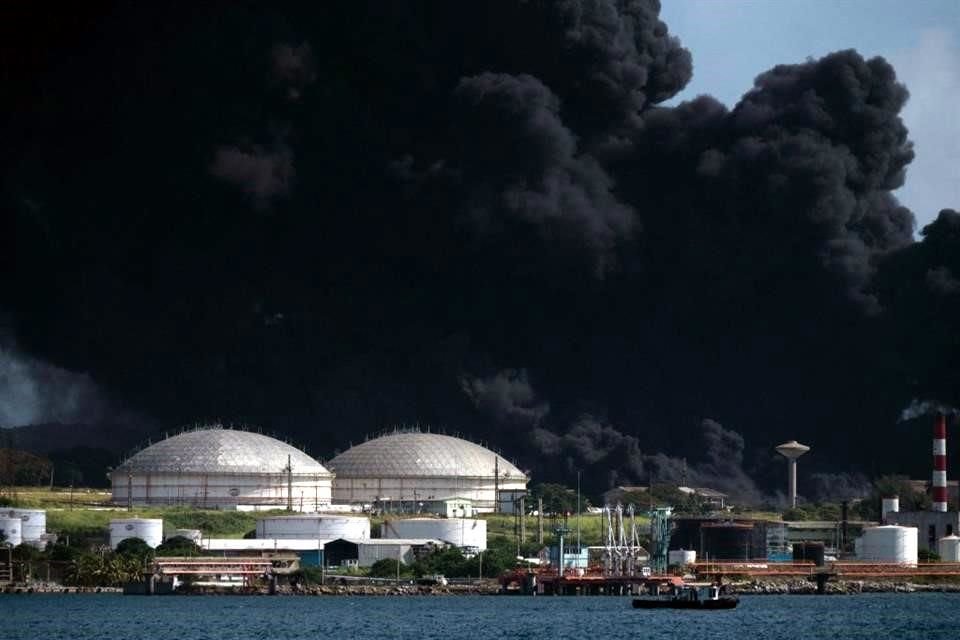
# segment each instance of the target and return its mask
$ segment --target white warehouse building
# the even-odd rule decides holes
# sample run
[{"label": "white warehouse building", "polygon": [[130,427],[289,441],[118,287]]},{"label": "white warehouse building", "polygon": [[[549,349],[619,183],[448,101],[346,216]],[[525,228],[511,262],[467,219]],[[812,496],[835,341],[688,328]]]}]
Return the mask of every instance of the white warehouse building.
[{"label": "white warehouse building", "polygon": [[525,492],[528,479],[516,466],[491,450],[466,440],[441,434],[412,431],[395,431],[356,445],[326,463],[336,475],[333,482],[333,502],[339,504],[370,505],[385,511],[416,513],[423,512],[424,504],[453,498],[470,500],[474,512],[493,512],[499,492]]},{"label": "white warehouse building", "polygon": [[223,509],[281,509],[291,505],[292,510],[314,512],[330,506],[333,475],[322,465],[299,449],[273,438],[253,432],[223,428],[218,425],[180,433],[145,448],[130,457],[111,472],[113,502],[120,505],[175,505]]}]

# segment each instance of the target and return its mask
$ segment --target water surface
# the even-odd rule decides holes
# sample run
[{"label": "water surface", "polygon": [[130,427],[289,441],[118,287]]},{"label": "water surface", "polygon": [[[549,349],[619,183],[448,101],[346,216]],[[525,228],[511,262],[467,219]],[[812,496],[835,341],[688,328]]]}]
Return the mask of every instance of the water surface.
[{"label": "water surface", "polygon": [[960,594],[868,594],[845,596],[747,596],[734,611],[709,612],[632,610],[628,597],[421,596],[399,597],[182,596],[146,597],[95,594],[39,595],[0,595],[0,638],[34,638],[50,640],[131,639],[142,638],[188,640],[252,639],[314,640],[321,638],[435,639],[503,640],[507,638],[535,639],[672,638],[734,640],[846,638],[960,639]]}]

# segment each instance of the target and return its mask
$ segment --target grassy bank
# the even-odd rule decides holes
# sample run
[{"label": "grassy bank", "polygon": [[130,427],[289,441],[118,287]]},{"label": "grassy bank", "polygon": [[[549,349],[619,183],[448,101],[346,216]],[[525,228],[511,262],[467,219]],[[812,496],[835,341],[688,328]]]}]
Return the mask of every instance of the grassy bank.
[{"label": "grassy bank", "polygon": [[205,535],[224,538],[240,538],[255,528],[257,519],[266,515],[282,514],[282,510],[254,513],[218,510],[207,510],[179,507],[138,507],[131,511],[110,503],[110,492],[96,489],[74,489],[26,487],[19,487],[2,492],[3,504],[13,507],[43,509],[47,511],[47,531],[75,538],[93,538],[105,536],[111,519],[134,517],[164,519],[164,530],[183,529],[200,529]]},{"label": "grassy bank", "polygon": [[[164,507],[136,508],[132,511],[111,504],[109,490],[76,488],[76,489],[33,487],[18,487],[0,492],[0,503],[18,507],[47,509],[47,530],[70,536],[89,537],[104,535],[111,519],[130,517],[162,518],[166,530],[181,528],[199,529],[207,536],[226,538],[238,538],[255,529],[257,519],[266,515],[283,514],[282,510],[254,513],[219,510],[205,510],[181,507]],[[603,545],[603,515],[586,513],[579,516],[571,515],[565,525],[570,529],[569,540],[575,541],[579,522],[580,538],[584,545]],[[487,522],[489,546],[516,545],[516,520],[512,514],[489,514],[481,517]],[[545,545],[554,542],[554,529],[564,522],[562,518],[545,517],[543,523]],[[531,546],[537,541],[538,519],[534,515],[525,518],[526,542]],[[372,532],[376,535],[385,516],[371,517]],[[647,532],[649,521],[645,516],[636,516],[642,535]],[[760,515],[776,520],[779,514],[750,514],[755,517]]]}]

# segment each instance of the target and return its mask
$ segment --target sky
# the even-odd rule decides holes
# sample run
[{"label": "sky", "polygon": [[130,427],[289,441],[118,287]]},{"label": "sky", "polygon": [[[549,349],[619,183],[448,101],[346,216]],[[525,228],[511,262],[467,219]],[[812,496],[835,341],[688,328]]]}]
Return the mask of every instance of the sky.
[{"label": "sky", "polygon": [[660,16],[693,54],[694,70],[693,80],[673,101],[678,102],[707,92],[731,107],[750,88],[756,75],[778,64],[801,63],[808,57],[820,57],[832,51],[854,48],[866,57],[880,55],[891,62],[912,96],[902,114],[915,145],[916,157],[907,170],[907,183],[895,193],[917,218],[917,232],[934,219],[941,208],[960,205],[960,89],[960,0],[918,0],[912,3],[895,0],[664,0]]},{"label": "sky", "polygon": [[[444,3],[356,0],[345,4],[192,3],[172,10],[158,3],[75,3],[68,12],[49,14],[30,5],[0,21],[0,83],[12,97],[0,109],[0,212],[10,269],[0,268],[0,424],[44,447],[91,446],[90,425],[113,453],[177,425],[217,422],[253,425],[302,442],[322,458],[387,427],[418,424],[487,441],[548,482],[582,469],[589,489],[680,477],[743,496],[782,482],[783,460],[771,447],[794,438],[812,447],[802,472],[910,473],[929,465],[929,420],[899,418],[914,403],[960,406],[960,203],[957,197],[956,54],[956,4],[833,3],[714,3],[635,1]],[[924,235],[895,196],[906,172],[910,187],[898,193],[924,224],[944,209]],[[921,434],[910,448],[890,447],[918,424]]]}]

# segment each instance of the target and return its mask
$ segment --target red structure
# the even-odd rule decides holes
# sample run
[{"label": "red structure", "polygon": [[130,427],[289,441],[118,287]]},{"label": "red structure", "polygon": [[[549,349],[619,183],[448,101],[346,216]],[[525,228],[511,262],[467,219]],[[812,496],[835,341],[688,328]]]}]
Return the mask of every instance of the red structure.
[{"label": "red structure", "polygon": [[947,512],[947,486],[946,463],[946,417],[942,414],[937,416],[934,428],[933,451],[932,494],[932,511]]}]

